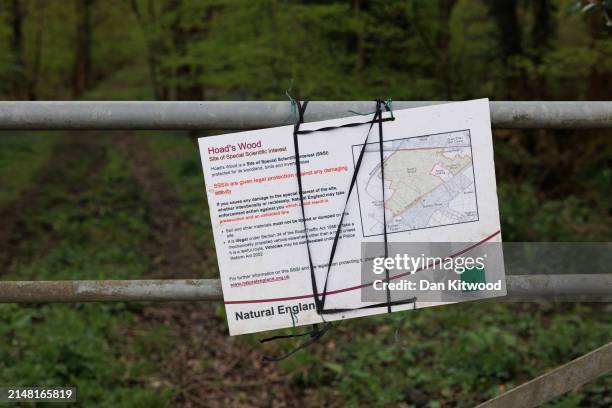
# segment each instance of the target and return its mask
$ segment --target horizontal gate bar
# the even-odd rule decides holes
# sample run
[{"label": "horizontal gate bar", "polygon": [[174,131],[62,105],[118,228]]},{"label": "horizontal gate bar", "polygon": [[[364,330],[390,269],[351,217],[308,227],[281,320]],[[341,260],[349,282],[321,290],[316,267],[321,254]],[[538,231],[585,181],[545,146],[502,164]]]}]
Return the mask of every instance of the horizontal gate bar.
[{"label": "horizontal gate bar", "polygon": [[501,395],[479,405],[475,408],[512,408],[517,407],[526,408],[537,407],[559,396],[600,377],[612,370],[612,342],[598,348],[532,380],[512,389]]},{"label": "horizontal gate bar", "polygon": [[[94,280],[80,281],[0,281],[0,303],[88,302],[139,301],[219,301],[223,300],[220,281],[216,279],[194,279],[192,280],[112,280],[98,281]],[[561,300],[604,301],[612,301],[612,274],[592,274],[588,275],[511,275],[506,277],[508,297],[492,300],[513,301]]]},{"label": "horizontal gate bar", "polygon": [[[83,130],[178,129],[242,130],[278,126],[292,123],[294,119],[288,101],[226,101],[179,102],[149,101],[145,102],[129,101],[45,101],[11,102],[0,102],[0,129],[8,130],[77,129]],[[569,129],[592,128],[612,128],[612,102],[530,101],[511,102],[511,101],[490,102],[492,126],[496,128],[552,128]],[[305,116],[307,122],[353,115],[348,111],[368,112],[373,110],[373,101],[317,101],[311,103]],[[394,101],[393,108],[398,109],[445,103],[440,101]]]}]

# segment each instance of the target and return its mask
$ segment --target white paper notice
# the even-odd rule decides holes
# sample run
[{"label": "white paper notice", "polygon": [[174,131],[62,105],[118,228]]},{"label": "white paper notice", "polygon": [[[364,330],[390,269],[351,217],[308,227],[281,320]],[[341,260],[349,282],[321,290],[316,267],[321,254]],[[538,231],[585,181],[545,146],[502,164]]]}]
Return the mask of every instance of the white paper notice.
[{"label": "white paper notice", "polygon": [[[325,309],[353,309],[373,304],[362,300],[363,243],[383,243],[383,210],[386,216],[389,243],[450,243],[448,257],[461,250],[461,243],[501,242],[488,99],[394,111],[395,121],[383,121],[384,190],[385,198],[383,207],[378,125],[364,125],[298,135],[308,238],[319,291],[324,287],[331,249],[356,163],[367,136],[367,142],[355,187],[351,194],[327,285]],[[292,125],[280,127],[200,138],[199,144],[230,334],[234,335],[388,312],[387,306],[322,315],[316,311],[296,175]],[[501,281],[502,288],[487,296],[505,296],[503,260],[497,259],[487,264],[487,281]],[[300,131],[370,120],[372,116],[354,117],[302,124]],[[416,307],[427,307],[451,301],[421,301],[417,298]],[[392,311],[414,309],[415,303],[393,306]]]}]

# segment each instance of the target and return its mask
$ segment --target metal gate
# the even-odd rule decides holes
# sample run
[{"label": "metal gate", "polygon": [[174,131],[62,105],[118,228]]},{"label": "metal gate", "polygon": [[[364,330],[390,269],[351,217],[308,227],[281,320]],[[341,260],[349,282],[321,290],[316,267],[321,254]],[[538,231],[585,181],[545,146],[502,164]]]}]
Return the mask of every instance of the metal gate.
[{"label": "metal gate", "polygon": [[[0,102],[0,130],[158,130],[181,129],[208,130],[243,130],[292,124],[293,118],[289,104],[284,102],[62,102]],[[189,279],[185,280],[28,281],[0,281],[0,303],[91,302],[139,301],[223,301],[219,279]],[[492,128],[501,129],[579,129],[612,128],[612,102],[490,102]],[[489,407],[534,406],[551,399],[607,372],[612,368],[612,343],[594,351],[483,404]],[[579,296],[586,301],[612,301],[612,274],[548,275],[507,275],[507,296],[502,301],[514,301],[540,299],[557,299],[561,296]],[[350,111],[368,111],[373,102],[363,101],[327,101],[310,103],[305,122],[344,117]],[[436,104],[445,102],[420,102],[394,101],[394,109],[401,109]]]}]

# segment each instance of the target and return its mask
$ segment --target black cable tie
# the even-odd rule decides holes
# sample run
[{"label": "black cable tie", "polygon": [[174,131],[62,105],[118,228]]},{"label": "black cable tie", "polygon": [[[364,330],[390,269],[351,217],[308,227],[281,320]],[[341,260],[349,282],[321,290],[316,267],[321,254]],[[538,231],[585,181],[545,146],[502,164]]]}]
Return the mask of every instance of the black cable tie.
[{"label": "black cable tie", "polygon": [[262,343],[266,341],[310,335],[310,339],[301,344],[294,349],[284,355],[280,357],[271,357],[265,356],[261,359],[265,362],[279,362],[291,356],[301,350],[320,340],[333,326],[331,322],[326,322],[322,329],[319,329],[317,324],[313,325],[313,329],[311,331],[297,335],[275,336],[271,338],[260,341]]},{"label": "black cable tie", "polygon": [[[309,101],[305,99],[303,103],[293,98],[287,93],[293,106],[297,107],[298,118],[294,126],[293,136],[299,196],[307,250],[313,295],[317,313],[321,315],[343,313],[351,311],[382,307],[386,307],[390,314],[392,306],[412,303],[416,306],[416,297],[402,300],[391,301],[390,288],[386,288],[387,302],[368,305],[356,308],[345,308],[325,309],[328,281],[340,236],[343,221],[346,214],[346,209],[353,190],[366,148],[368,139],[374,124],[378,122],[383,205],[383,220],[384,252],[385,258],[388,257],[388,237],[386,219],[384,179],[383,130],[382,123],[395,120],[391,106],[391,100],[386,101],[376,100],[376,109],[373,119],[369,121],[352,123],[331,127],[325,127],[314,130],[300,130],[300,126],[304,121],[304,114]],[[308,230],[306,221],[299,149],[299,135],[359,126],[370,125],[358,157],[348,190],[346,200],[334,238],[322,293],[318,291],[316,276],[309,243]],[[282,339],[310,336],[310,339],[306,341],[290,352],[279,358],[264,357],[263,361],[276,362],[286,359],[298,351],[316,342],[333,326],[331,322],[325,322],[323,329],[319,330],[318,325],[314,324],[312,330],[302,333],[286,335],[278,335],[260,340],[261,343]],[[382,118],[383,105],[385,110],[391,114],[391,118]],[[386,281],[390,281],[389,270],[385,268]]]}]

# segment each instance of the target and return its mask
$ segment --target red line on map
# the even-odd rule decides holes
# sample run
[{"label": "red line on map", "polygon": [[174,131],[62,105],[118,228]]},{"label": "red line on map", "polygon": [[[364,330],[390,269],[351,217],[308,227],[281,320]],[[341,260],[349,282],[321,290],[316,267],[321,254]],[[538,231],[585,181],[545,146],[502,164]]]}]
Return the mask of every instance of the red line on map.
[{"label": "red line on map", "polygon": [[[313,298],[314,294],[308,294],[306,295],[301,295],[278,298],[243,300],[227,300],[223,302],[226,304],[242,304],[259,303],[276,302],[301,299]],[[477,247],[490,240],[502,232],[498,230],[480,241],[454,254],[448,256],[447,258],[453,258],[461,255]],[[326,292],[326,295],[332,295],[345,292],[361,289],[365,287],[370,286],[372,282],[368,283]],[[390,281],[396,279],[412,274],[412,272],[407,272],[390,277]],[[418,269],[414,273],[427,269],[434,265],[427,265],[427,267]],[[322,297],[322,294],[317,295]]]}]

